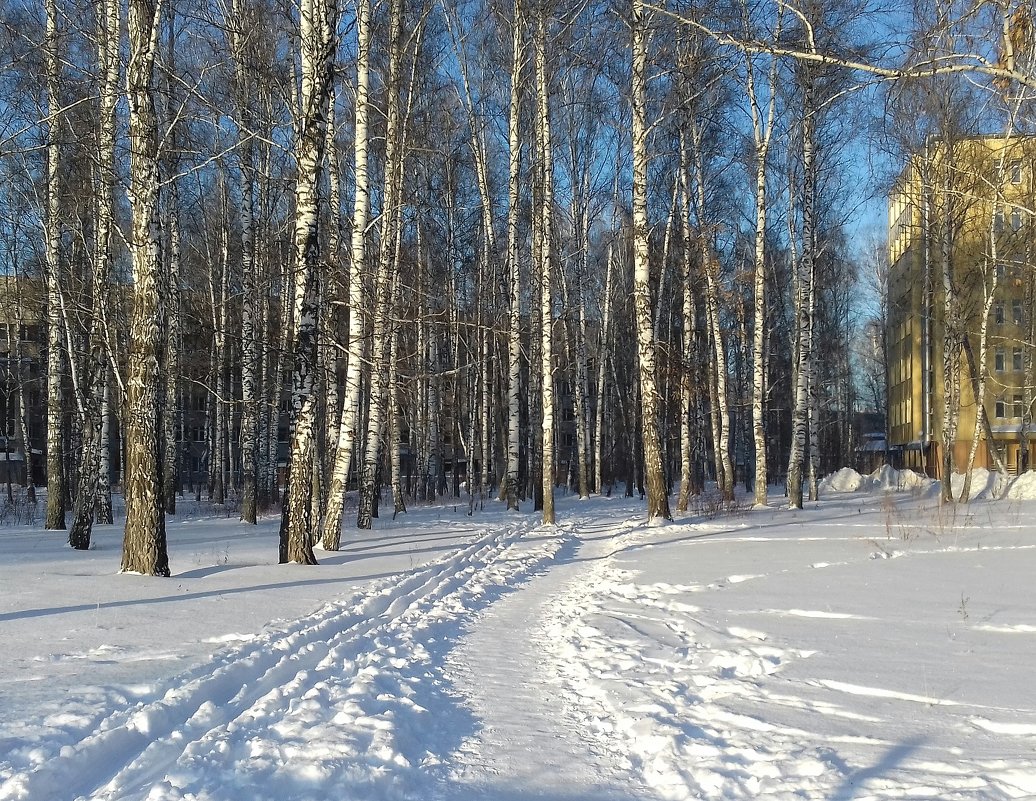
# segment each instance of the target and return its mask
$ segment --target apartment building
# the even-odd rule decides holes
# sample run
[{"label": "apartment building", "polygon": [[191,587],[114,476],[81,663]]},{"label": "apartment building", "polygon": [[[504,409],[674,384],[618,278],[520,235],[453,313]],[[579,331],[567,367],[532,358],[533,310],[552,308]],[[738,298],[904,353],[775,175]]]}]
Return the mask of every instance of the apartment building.
[{"label": "apartment building", "polygon": [[[976,420],[982,423],[975,465],[992,466],[992,447],[997,448],[1011,470],[1020,470],[1020,438],[1033,406],[1033,331],[1034,195],[1033,170],[1036,163],[1036,137],[983,137],[932,140],[910,160],[889,198],[888,235],[889,263],[887,347],[889,443],[901,464],[937,477],[941,469],[944,413],[949,392],[950,419],[957,418],[951,449],[955,468],[965,467],[975,438]],[[975,396],[981,377],[986,376],[980,403]]]}]

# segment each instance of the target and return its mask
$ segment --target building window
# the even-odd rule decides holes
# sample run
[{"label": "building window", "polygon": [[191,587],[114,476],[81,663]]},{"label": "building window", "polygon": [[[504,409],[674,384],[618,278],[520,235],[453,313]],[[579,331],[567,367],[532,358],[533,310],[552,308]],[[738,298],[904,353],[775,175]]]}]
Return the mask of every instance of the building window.
[{"label": "building window", "polygon": [[998,283],[1003,283],[1006,278],[1006,269],[1004,263],[1001,262],[997,262],[995,270],[996,279]]},{"label": "building window", "polygon": [[1005,371],[1005,350],[1002,348],[997,348],[995,352],[994,363],[994,368],[996,372],[1001,373]]},{"label": "building window", "polygon": [[1003,302],[996,302],[994,305],[994,321],[996,325],[1003,325],[1005,321],[1005,311]]},{"label": "building window", "polygon": [[1015,325],[1020,326],[1024,324],[1024,310],[1022,300],[1018,299],[1014,299],[1012,302],[1012,320]]},{"label": "building window", "polygon": [[995,417],[1002,419],[1007,417],[1006,401],[1002,398],[998,398],[995,402]]},{"label": "building window", "polygon": [[1014,184],[1020,184],[1022,180],[1022,166],[1020,160],[1014,160],[1010,166],[1010,170],[1011,182]]},{"label": "building window", "polygon": [[1012,416],[1018,418],[1023,417],[1025,410],[1024,398],[1022,394],[1015,394],[1013,397],[1013,403]]},{"label": "building window", "polygon": [[1022,225],[1022,215],[1020,209],[1014,208],[1011,213],[1011,226],[1014,231],[1018,231]]},{"label": "building window", "polygon": [[1021,372],[1023,368],[1023,353],[1021,347],[1016,347],[1012,349],[1012,370],[1016,372]]}]

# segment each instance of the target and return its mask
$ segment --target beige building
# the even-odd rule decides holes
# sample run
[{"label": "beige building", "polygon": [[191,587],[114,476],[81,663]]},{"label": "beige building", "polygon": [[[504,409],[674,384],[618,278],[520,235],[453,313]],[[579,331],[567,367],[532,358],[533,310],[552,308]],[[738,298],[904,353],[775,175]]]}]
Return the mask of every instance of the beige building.
[{"label": "beige building", "polygon": [[[971,137],[955,141],[935,140],[913,158],[890,196],[888,225],[890,269],[888,293],[888,442],[904,465],[936,476],[940,474],[946,391],[958,418],[951,443],[955,469],[966,465],[974,437],[977,413],[976,388],[984,375],[983,404],[989,426],[983,425],[975,465],[992,466],[991,444],[997,448],[1011,470],[1021,469],[1021,432],[1028,427],[1033,403],[1033,261],[1036,257],[1033,218],[1033,170],[1036,163],[1036,138]],[[944,369],[946,319],[953,321],[948,374]],[[946,306],[945,279],[951,286],[951,304]]]}]

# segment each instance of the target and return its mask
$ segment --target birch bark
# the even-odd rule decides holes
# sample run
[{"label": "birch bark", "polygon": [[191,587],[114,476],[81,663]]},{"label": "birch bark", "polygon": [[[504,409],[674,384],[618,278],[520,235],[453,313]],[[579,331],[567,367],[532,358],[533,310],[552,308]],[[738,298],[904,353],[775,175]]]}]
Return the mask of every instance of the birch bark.
[{"label": "birch bark", "polygon": [[695,238],[690,223],[692,205],[690,192],[688,155],[685,137],[681,133],[680,142],[680,171],[682,247],[681,251],[683,300],[681,312],[682,331],[680,405],[681,461],[681,481],[677,510],[682,513],[688,511],[690,495],[696,490],[693,472],[693,448],[692,409],[695,393],[694,379],[697,360],[696,338],[697,334],[697,320],[693,287],[693,251]]},{"label": "birch bark", "polygon": [[[776,113],[778,59],[772,58],[768,75],[766,109],[762,110],[756,84],[755,62],[752,56],[745,54],[747,86],[753,129],[755,160],[755,233],[753,271],[752,398],[752,425],[755,457],[754,482],[754,502],[756,507],[764,507],[767,503],[768,478],[767,469],[767,446],[765,430],[765,409],[767,365],[766,336],[768,330],[766,252],[767,203],[767,179],[768,157]],[[782,15],[779,14],[776,31],[779,36]],[[745,6],[745,27],[748,28],[747,11]]]},{"label": "birch bark", "polygon": [[608,399],[607,382],[607,368],[610,357],[611,305],[612,282],[616,256],[614,239],[608,245],[606,260],[606,270],[605,281],[601,303],[601,324],[597,354],[597,365],[596,406],[594,414],[593,460],[594,474],[594,489],[599,495],[604,493],[603,484],[604,474],[603,467],[605,420],[606,403]]},{"label": "birch bark", "polygon": [[545,3],[541,0],[539,7],[535,40],[535,59],[537,86],[537,124],[541,194],[539,211],[540,245],[537,262],[540,291],[540,317],[541,429],[542,491],[543,495],[542,522],[548,525],[555,524],[554,485],[554,421],[552,260],[553,228],[553,163],[549,100],[549,79],[547,71],[546,44],[547,29]]},{"label": "birch bark", "polygon": [[371,340],[371,373],[366,447],[359,477],[359,505],[356,527],[370,530],[376,507],[376,496],[379,492],[378,468],[383,436],[387,395],[392,275],[395,264],[393,244],[397,225],[402,164],[400,111],[402,46],[402,0],[390,0],[389,67],[386,88],[387,93],[385,179],[385,188],[383,193],[378,268],[375,278],[373,334]]},{"label": "birch bark", "polygon": [[61,122],[59,91],[60,67],[58,44],[56,0],[45,0],[46,27],[44,47],[46,60],[47,134],[46,160],[47,164],[45,238],[47,305],[47,496],[45,528],[49,530],[65,530],[65,486],[63,468],[63,419],[64,402],[62,384],[64,361],[62,345],[63,334],[61,322],[61,239],[59,177],[61,152],[58,132]]},{"label": "birch bark", "polygon": [[705,281],[705,314],[713,349],[712,369],[714,450],[718,486],[722,496],[728,502],[733,499],[734,480],[730,439],[731,419],[727,386],[728,365],[727,348],[721,317],[721,286],[718,261],[714,252],[710,235],[710,224],[706,194],[707,175],[705,169],[701,128],[695,123],[691,123],[691,134],[693,153],[692,162],[695,174],[697,234],[700,251],[699,256]]},{"label": "birch bark", "polygon": [[153,86],[162,7],[161,0],[128,0],[129,59],[127,69],[127,92],[129,104],[131,237],[130,246],[134,281],[125,423],[125,481],[126,517],[122,561],[122,571],[164,576],[169,574],[162,490],[160,366],[164,309],[159,260],[159,136]]},{"label": "birch bark", "polygon": [[92,283],[92,302],[87,359],[81,384],[83,417],[79,478],[69,537],[71,548],[89,549],[95,513],[101,523],[111,523],[110,476],[106,450],[109,445],[104,435],[107,424],[107,372],[109,356],[106,345],[105,324],[111,257],[111,238],[114,218],[115,146],[116,126],[115,109],[119,95],[120,6],[117,0],[104,0],[98,4],[97,26],[98,62],[100,69],[97,162],[98,169],[97,208]]},{"label": "birch bark", "polygon": [[315,564],[312,535],[316,521],[312,520],[310,498],[315,458],[315,434],[317,399],[315,391],[320,274],[319,209],[319,189],[335,51],[337,10],[335,0],[302,0],[299,11],[302,87],[301,106],[297,122],[297,159],[295,251],[296,287],[293,334],[292,398],[287,491],[281,519],[279,549],[279,562]]},{"label": "birch bark", "polygon": [[519,226],[520,204],[520,114],[521,72],[524,55],[523,50],[521,6],[519,0],[515,0],[512,27],[512,59],[508,130],[509,153],[508,158],[508,176],[507,259],[509,291],[507,419],[507,459],[505,485],[506,500],[508,510],[518,511],[519,503],[521,346],[521,288]]},{"label": "birch bark", "polygon": [[324,550],[335,551],[340,547],[342,519],[346,488],[357,437],[361,385],[365,350],[365,322],[366,306],[364,282],[366,267],[365,243],[369,212],[368,132],[370,55],[371,43],[370,0],[357,0],[357,73],[354,139],[354,159],[355,189],[348,274],[349,310],[345,396],[343,401],[326,508],[321,525]]},{"label": "birch bark", "polygon": [[[802,168],[805,181],[801,199],[802,229],[802,250],[797,267],[797,280],[795,294],[795,324],[793,334],[797,343],[796,348],[792,422],[792,442],[788,469],[787,488],[790,509],[801,509],[803,501],[803,474],[805,466],[809,397],[809,382],[813,357],[812,348],[812,325],[815,230],[814,205],[809,176],[814,175],[814,131],[812,82],[808,76],[804,83],[803,114],[801,122]],[[800,67],[805,73],[809,67]]]},{"label": "birch bark", "polygon": [[648,71],[647,62],[648,36],[646,11],[644,0],[632,0],[632,111],[633,191],[632,215],[634,246],[634,284],[633,288],[639,361],[639,380],[642,398],[644,467],[647,493],[647,515],[649,520],[671,519],[667,493],[658,424],[659,402],[657,386],[655,348],[650,283],[649,227],[647,211],[647,194],[648,168],[647,87]]},{"label": "birch bark", "polygon": [[259,351],[257,310],[258,296],[255,250],[254,153],[255,118],[252,109],[255,102],[251,77],[246,69],[251,29],[250,9],[243,0],[232,0],[232,18],[227,20],[229,44],[234,64],[234,88],[238,133],[238,149],[239,216],[242,287],[241,316],[242,332],[241,386],[242,408],[240,440],[241,444],[242,482],[240,519],[245,523],[257,524],[257,455],[260,411],[258,385]]}]

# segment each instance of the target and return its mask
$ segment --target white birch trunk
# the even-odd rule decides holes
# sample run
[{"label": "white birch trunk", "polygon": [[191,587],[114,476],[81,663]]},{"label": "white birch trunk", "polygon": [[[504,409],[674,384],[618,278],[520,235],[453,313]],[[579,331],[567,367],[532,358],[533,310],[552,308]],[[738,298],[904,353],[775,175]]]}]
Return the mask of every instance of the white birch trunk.
[{"label": "white birch trunk", "polygon": [[312,544],[316,521],[312,520],[310,499],[315,458],[317,335],[319,322],[320,248],[318,227],[319,217],[319,187],[333,72],[337,10],[334,0],[302,0],[300,5],[301,107],[297,123],[297,159],[295,248],[296,290],[294,314],[292,401],[286,502],[282,509],[279,549],[279,562],[316,564]]},{"label": "white birch trunk", "polygon": [[[329,275],[323,298],[321,350],[324,402],[324,420],[321,462],[322,485],[326,490],[330,485],[341,419],[341,389],[338,377],[340,322],[342,302],[347,300],[347,288],[342,280],[341,255],[343,204],[341,189],[341,166],[337,139],[335,94],[333,89],[330,101],[326,149],[328,180],[329,223],[327,240],[328,250],[327,263]],[[324,497],[317,519],[322,521],[327,505]]]},{"label": "white birch trunk", "polygon": [[681,136],[680,182],[682,206],[681,217],[682,250],[681,254],[683,302],[681,312],[681,326],[683,337],[681,352],[680,418],[681,456],[681,484],[676,511],[683,513],[688,510],[690,495],[696,490],[694,473],[693,454],[692,406],[695,392],[694,379],[697,356],[695,342],[697,323],[693,287],[693,249],[694,237],[690,223],[691,203],[688,156],[685,139]]},{"label": "white birch trunk", "polygon": [[768,329],[766,264],[767,186],[767,172],[768,156],[776,112],[778,59],[772,58],[769,73],[767,107],[764,121],[756,89],[754,61],[746,54],[747,86],[753,125],[755,152],[755,212],[753,324],[752,351],[752,424],[755,456],[754,501],[756,507],[764,507],[767,503],[768,478],[765,421],[765,409],[767,365],[766,337]]},{"label": "white birch trunk", "polygon": [[[34,459],[29,430],[29,411],[25,389],[26,376],[23,369],[23,358],[20,335],[11,336],[17,374],[18,429],[24,461],[25,475],[26,501],[34,508],[38,503],[33,470],[34,466]],[[21,331],[22,305],[19,301],[16,312],[16,319],[17,331]]]},{"label": "white birch trunk", "polygon": [[375,278],[373,334],[371,340],[371,373],[366,447],[359,477],[359,504],[356,526],[361,529],[371,529],[379,491],[378,468],[386,414],[392,273],[395,266],[394,242],[398,215],[402,164],[400,110],[400,73],[402,57],[402,0],[390,0],[389,71],[386,87],[387,99],[385,182],[381,220],[379,261]]},{"label": "white birch trunk", "polygon": [[131,237],[130,244],[134,284],[125,422],[125,480],[126,517],[122,562],[122,571],[169,576],[164,510],[162,505],[160,365],[164,308],[159,259],[159,180],[158,171],[159,137],[153,87],[162,5],[155,0],[128,0],[129,60],[127,70],[127,92],[129,104]]},{"label": "white birch trunk", "polygon": [[633,190],[632,218],[634,245],[634,284],[633,288],[639,361],[639,379],[642,397],[644,466],[647,492],[647,516],[649,520],[671,519],[658,426],[659,407],[650,287],[649,227],[647,209],[648,154],[647,99],[648,66],[647,62],[648,36],[646,12],[643,0],[632,0],[632,110]]},{"label": "white birch trunk", "polygon": [[990,227],[992,253],[988,270],[990,274],[989,282],[983,281],[983,289],[985,290],[979,323],[979,331],[977,376],[973,383],[975,399],[975,420],[961,494],[957,500],[961,503],[968,503],[970,496],[974,465],[982,431],[983,412],[985,404],[986,386],[988,375],[988,337],[989,315],[993,304],[997,286],[997,233],[992,223]]},{"label": "white birch trunk", "polygon": [[695,122],[691,126],[698,226],[699,255],[705,282],[705,317],[709,330],[713,351],[712,367],[713,371],[712,413],[714,440],[715,463],[718,487],[725,501],[733,500],[734,482],[730,435],[731,422],[727,386],[728,364],[726,343],[723,333],[721,310],[719,265],[713,250],[708,219],[706,184],[707,180],[702,149],[702,132]]},{"label": "white birch trunk", "polygon": [[60,161],[59,128],[61,123],[59,91],[60,64],[57,49],[57,17],[56,0],[45,0],[46,24],[45,43],[47,114],[47,164],[45,238],[47,302],[48,307],[47,326],[47,497],[45,528],[49,530],[65,530],[65,488],[63,470],[63,428],[62,421],[64,405],[62,378],[64,363],[62,344],[63,335],[61,323],[61,236],[59,182]]},{"label": "white birch trunk", "polygon": [[593,458],[594,480],[594,488],[598,495],[603,494],[603,447],[606,415],[608,362],[610,357],[611,297],[613,274],[615,266],[615,239],[609,242],[607,253],[605,282],[601,306],[601,327],[597,352],[597,382],[596,405],[594,416]]},{"label": "white birch trunk", "polygon": [[178,454],[177,431],[180,422],[178,405],[182,347],[181,320],[180,270],[181,250],[179,218],[179,195],[174,181],[169,188],[166,206],[166,222],[168,258],[166,279],[167,299],[167,314],[164,371],[164,464],[163,468],[164,488],[164,506],[167,514],[175,514],[179,463]]},{"label": "white birch trunk", "polygon": [[351,235],[351,246],[348,273],[349,311],[345,397],[343,401],[333,465],[327,497],[327,505],[321,525],[324,549],[331,551],[339,550],[340,545],[344,500],[354,449],[356,445],[365,344],[365,324],[366,304],[364,284],[366,265],[365,242],[369,211],[368,131],[370,54],[371,46],[370,0],[357,0],[357,26],[358,46],[356,64],[357,73],[354,144],[355,191]]},{"label": "white birch trunk", "polygon": [[802,251],[798,262],[795,295],[795,324],[793,332],[796,343],[795,372],[792,419],[792,441],[788,467],[787,488],[790,509],[801,509],[803,502],[803,475],[806,452],[809,395],[809,382],[812,359],[812,321],[811,316],[814,270],[815,225],[813,195],[810,176],[814,176],[814,108],[812,86],[807,77],[807,84],[804,88],[802,127],[802,162],[804,181],[801,203],[802,225]]},{"label": "white birch trunk", "polygon": [[227,20],[229,44],[234,63],[234,84],[238,133],[238,154],[239,214],[242,290],[241,319],[242,356],[241,361],[241,495],[240,520],[246,523],[256,525],[258,500],[257,478],[258,462],[257,453],[261,408],[257,374],[260,360],[257,313],[258,295],[255,249],[254,152],[255,117],[252,110],[255,99],[247,66],[251,41],[249,36],[251,19],[245,0],[233,0],[231,8],[232,18]]},{"label": "white birch trunk", "polygon": [[[391,474],[390,479],[393,498],[393,520],[399,513],[407,511],[402,484],[401,467],[401,437],[399,372],[398,368],[400,331],[396,320],[399,316],[399,270],[393,273],[392,287],[393,307],[393,321],[389,335],[390,339],[388,363],[388,442]],[[398,255],[398,233],[396,248]]]},{"label": "white birch trunk", "polygon": [[954,498],[952,490],[953,446],[956,437],[959,407],[955,379],[960,338],[961,334],[957,297],[953,283],[951,255],[954,237],[954,207],[951,171],[946,164],[952,164],[953,150],[950,142],[944,161],[942,227],[940,246],[940,260],[943,295],[943,409],[941,434],[942,440],[942,463],[941,467],[942,495],[943,502],[952,502]]},{"label": "white birch trunk", "polygon": [[535,53],[537,88],[537,119],[541,197],[538,212],[540,228],[540,245],[537,262],[540,291],[540,320],[541,428],[542,488],[543,496],[542,519],[544,524],[553,525],[555,521],[554,494],[554,426],[552,258],[553,230],[553,161],[549,105],[549,81],[546,56],[546,26],[545,11],[541,0],[537,22]]},{"label": "white birch trunk", "polygon": [[69,542],[74,549],[90,548],[92,527],[96,516],[98,522],[111,524],[112,520],[108,442],[107,400],[109,388],[107,377],[109,356],[106,345],[106,315],[111,256],[111,236],[114,223],[114,171],[116,124],[115,109],[119,95],[120,8],[117,0],[106,0],[99,6],[97,24],[98,62],[100,70],[97,165],[97,214],[92,283],[93,300],[87,346],[88,351],[81,388],[82,428],[83,442],[80,455],[79,476]]},{"label": "white birch trunk", "polygon": [[521,146],[519,125],[520,117],[521,77],[523,57],[521,10],[519,0],[515,0],[512,27],[512,63],[508,128],[509,151],[507,239],[507,259],[509,290],[508,347],[507,430],[505,493],[508,510],[517,511],[519,507],[520,421],[521,345],[521,288],[519,227],[520,207],[520,164]]},{"label": "white birch trunk", "polygon": [[95,522],[104,525],[110,525],[114,523],[111,487],[111,400],[110,402],[112,384],[109,365],[105,365],[102,369],[102,375],[101,404],[100,408],[101,424],[100,444],[98,458],[99,485],[95,505]]}]

